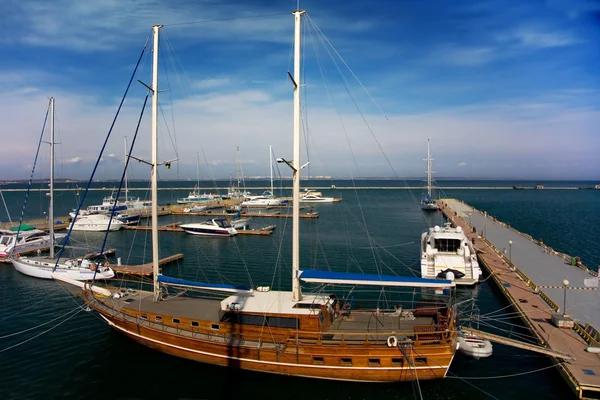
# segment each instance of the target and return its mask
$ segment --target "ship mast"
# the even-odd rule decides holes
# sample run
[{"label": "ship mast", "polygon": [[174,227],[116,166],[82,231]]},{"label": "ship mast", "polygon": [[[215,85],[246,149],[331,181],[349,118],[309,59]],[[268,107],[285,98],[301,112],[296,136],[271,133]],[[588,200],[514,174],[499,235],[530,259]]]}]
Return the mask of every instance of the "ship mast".
[{"label": "ship mast", "polygon": [[153,32],[154,39],[153,54],[152,93],[152,135],[151,142],[152,146],[151,173],[151,197],[152,205],[151,209],[152,239],[153,284],[154,294],[154,301],[159,301],[160,289],[158,279],[160,273],[159,260],[158,221],[158,193],[157,184],[158,150],[158,96],[159,92],[158,87],[158,52],[159,30],[163,25],[153,25]]},{"label": "ship mast", "polygon": [[432,160],[430,156],[430,141],[428,138],[428,143],[427,164],[427,185],[428,199],[432,198],[431,197],[431,187],[432,173],[431,169],[432,165]]},{"label": "ship mast", "polygon": [[49,208],[48,212],[49,216],[49,224],[50,246],[50,258],[54,258],[54,208],[53,204],[54,186],[54,170],[55,148],[54,149],[55,141],[55,125],[54,127],[55,119],[55,100],[52,96],[50,99],[51,112],[50,125],[51,129],[50,146],[50,181],[49,185],[50,189],[49,197]]},{"label": "ship mast", "polygon": [[276,197],[274,196],[273,177],[273,173],[272,156],[273,158],[272,151],[272,147],[273,146],[269,145],[269,150],[270,170],[270,188],[271,198],[272,198]]},{"label": "ship mast", "polygon": [[[127,173],[127,169],[125,169],[124,183],[125,185],[125,202],[127,205],[128,201],[128,186]],[[125,168],[127,168],[127,162],[128,158],[127,156],[128,152],[127,145],[127,136],[124,136],[124,158]]]},{"label": "ship mast", "polygon": [[293,126],[293,160],[291,164],[293,172],[293,224],[292,247],[292,300],[295,302],[301,301],[302,297],[299,275],[299,263],[300,259],[299,238],[300,185],[300,171],[301,167],[300,162],[300,95],[301,77],[300,64],[301,30],[301,16],[306,12],[302,10],[292,12],[295,17],[294,72],[293,80],[294,84],[294,96],[293,103],[294,107]]}]

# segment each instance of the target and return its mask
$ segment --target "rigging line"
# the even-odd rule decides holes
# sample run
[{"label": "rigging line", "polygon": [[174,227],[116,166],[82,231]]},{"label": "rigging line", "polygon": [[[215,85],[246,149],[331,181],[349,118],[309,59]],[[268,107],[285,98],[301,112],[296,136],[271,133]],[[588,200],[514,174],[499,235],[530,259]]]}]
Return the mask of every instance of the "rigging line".
[{"label": "rigging line", "polygon": [[[21,227],[23,222],[24,214],[26,209],[31,187],[36,166],[43,137],[44,132],[50,110],[50,102],[45,116],[44,121],[37,148],[36,153],[32,167],[32,169],[28,183],[27,190],[25,194],[25,198],[20,217],[19,222],[19,227],[15,239],[15,244],[18,242],[19,235],[21,231]],[[11,254],[16,247],[15,245],[11,251]]]},{"label": "rigging line", "polygon": [[[139,66],[146,49],[150,41],[150,36],[146,40],[135,67],[119,105],[115,117],[114,117],[104,142],[93,169],[92,173],[81,198],[74,215],[73,221],[75,221],[86,197],[92,182],[93,178],[102,158],[102,155],[105,149],[123,105]],[[56,260],[53,272],[55,271],[57,267],[65,247],[68,242],[71,235],[74,224],[71,224],[67,234],[63,241],[63,245],[56,256]]]},{"label": "rigging line", "polygon": [[458,379],[466,383],[470,386],[474,388],[488,396],[493,399],[498,400],[500,400],[499,399],[491,394],[480,388],[471,383],[448,370],[448,374],[454,375],[452,376],[448,376],[447,374],[446,378],[451,378]]},{"label": "rigging line", "polygon": [[[172,96],[171,84],[169,79],[168,68],[164,68],[167,83],[169,100],[171,118],[171,122],[173,127],[173,138],[171,138],[172,144],[177,158],[178,158],[177,145],[177,139],[175,123],[174,114],[174,110]],[[171,49],[167,45],[167,50]],[[165,126],[166,124],[166,117],[165,119]]]},{"label": "rigging line", "polygon": [[7,205],[5,199],[1,190],[0,191],[0,196],[2,197],[2,201],[10,224],[12,226],[13,224],[9,211],[7,207]]},{"label": "rigging line", "polygon": [[168,24],[163,24],[164,27],[171,26],[181,26],[186,25],[206,23],[219,22],[237,20],[265,18],[269,17],[287,15],[290,13],[278,13],[276,14],[270,14],[258,15],[243,17],[235,17],[218,19],[200,20],[187,22]]},{"label": "rigging line", "polygon": [[[484,380],[501,379],[521,376],[539,372],[560,366],[566,362],[564,361],[552,365],[529,371],[518,373],[503,375],[498,376],[478,377],[465,377],[451,376],[446,378],[468,380]],[[518,356],[521,357],[523,356]]]},{"label": "rigging line", "polygon": [[[538,344],[539,342],[537,338],[531,335],[529,335],[510,330],[505,329],[495,326],[484,321],[479,321],[480,325],[486,326],[490,328],[496,329],[505,333],[509,335],[509,340],[511,336],[516,337],[531,344]],[[520,328],[526,329],[521,326],[516,326]]]},{"label": "rigging line", "polygon": [[[14,336],[22,334],[39,328],[49,324],[70,314],[78,310],[80,308],[78,305],[78,307],[49,321],[46,322],[31,328],[26,329],[18,332],[16,332],[2,336],[0,336],[0,339],[5,339]],[[37,304],[36,302],[34,305]]]},{"label": "rigging line", "polygon": [[111,210],[107,228],[104,234],[104,238],[101,246],[100,255],[94,271],[93,280],[95,280],[98,271],[100,266],[100,261],[103,257],[104,252],[105,250],[109,232],[110,232],[110,227],[112,222],[115,217],[115,211],[114,211],[117,207],[119,196],[121,192],[124,182],[134,146],[138,136],[139,130],[149,96],[149,93],[147,93],[139,116],[135,132],[128,153],[124,168],[122,174],[118,189],[114,199],[112,210]]},{"label": "rigging line", "polygon": [[0,350],[0,353],[4,352],[24,344],[32,340],[37,338],[50,331],[61,325],[80,313],[81,311],[85,311],[81,307],[78,312],[73,314],[68,318],[56,325],[44,331],[37,335],[18,343],[14,345]]},{"label": "rigging line", "polygon": [[317,32],[322,36],[349,71],[365,92],[381,112],[384,117],[389,121],[389,118],[370,93],[354,73],[352,70],[339,53],[324,34],[317,25],[311,17],[307,14],[308,20],[312,23]]}]

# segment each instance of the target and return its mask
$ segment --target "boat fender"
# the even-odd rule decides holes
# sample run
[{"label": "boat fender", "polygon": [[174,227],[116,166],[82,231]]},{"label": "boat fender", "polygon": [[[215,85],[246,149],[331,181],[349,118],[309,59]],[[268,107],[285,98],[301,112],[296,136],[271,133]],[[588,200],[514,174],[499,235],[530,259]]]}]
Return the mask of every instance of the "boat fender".
[{"label": "boat fender", "polygon": [[16,258],[20,258],[20,254],[19,253],[15,253],[14,256]]},{"label": "boat fender", "polygon": [[392,347],[397,347],[397,338],[394,336],[389,336],[387,339],[387,346],[391,348]]}]

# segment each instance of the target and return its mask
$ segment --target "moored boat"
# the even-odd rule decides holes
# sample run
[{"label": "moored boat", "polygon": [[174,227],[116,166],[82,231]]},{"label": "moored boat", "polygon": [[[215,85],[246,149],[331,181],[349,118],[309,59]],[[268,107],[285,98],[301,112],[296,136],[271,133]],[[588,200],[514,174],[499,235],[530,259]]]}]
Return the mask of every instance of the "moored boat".
[{"label": "moored boat", "polygon": [[481,271],[473,245],[468,239],[461,227],[453,228],[448,222],[444,227],[436,226],[423,233],[421,237],[421,275],[423,278],[434,279],[441,278],[455,281],[457,285],[473,285],[479,282]]}]

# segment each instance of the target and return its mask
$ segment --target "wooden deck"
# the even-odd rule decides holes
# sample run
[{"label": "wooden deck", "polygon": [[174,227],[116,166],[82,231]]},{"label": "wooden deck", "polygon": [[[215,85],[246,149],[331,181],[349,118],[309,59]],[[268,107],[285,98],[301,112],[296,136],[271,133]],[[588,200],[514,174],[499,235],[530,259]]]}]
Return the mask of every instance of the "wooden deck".
[{"label": "wooden deck", "polygon": [[[241,229],[237,230],[239,235],[248,235],[267,236],[272,235],[275,228],[272,224],[271,226],[260,229],[247,229],[245,230]],[[172,232],[184,232],[184,230],[176,224],[168,224],[170,225],[159,226],[158,229],[159,231]],[[130,230],[135,230],[150,231],[152,226],[140,225],[126,225],[121,229]]]},{"label": "wooden deck", "polygon": [[[152,276],[153,273],[152,268],[153,268],[152,263],[145,263],[147,264],[135,265],[126,265],[110,264],[110,267],[118,274],[132,275],[145,276]],[[182,253],[179,253],[163,258],[159,260],[159,265],[161,266],[183,259],[184,255]]]},{"label": "wooden deck", "polygon": [[[538,279],[542,279],[548,272],[542,269],[527,276],[515,262],[514,253],[509,255],[497,248],[481,233],[473,232],[473,227],[467,220],[473,223],[473,213],[479,213],[477,218],[486,217],[485,227],[488,233],[493,229],[493,224],[505,225],[490,217],[486,213],[482,213],[463,203],[453,199],[444,199],[439,202],[442,211],[454,226],[461,226],[469,238],[474,240],[481,266],[485,268],[511,305],[519,312],[524,322],[537,337],[540,344],[552,350],[572,355],[576,360],[570,362],[554,359],[561,373],[578,398],[600,398],[600,355],[586,351],[589,345],[599,345],[596,343],[586,343],[575,329],[558,328],[551,322],[552,314],[559,311],[559,307],[534,282]],[[543,257],[548,254],[541,252],[528,255],[532,258]],[[582,324],[588,321],[578,321]]]}]

